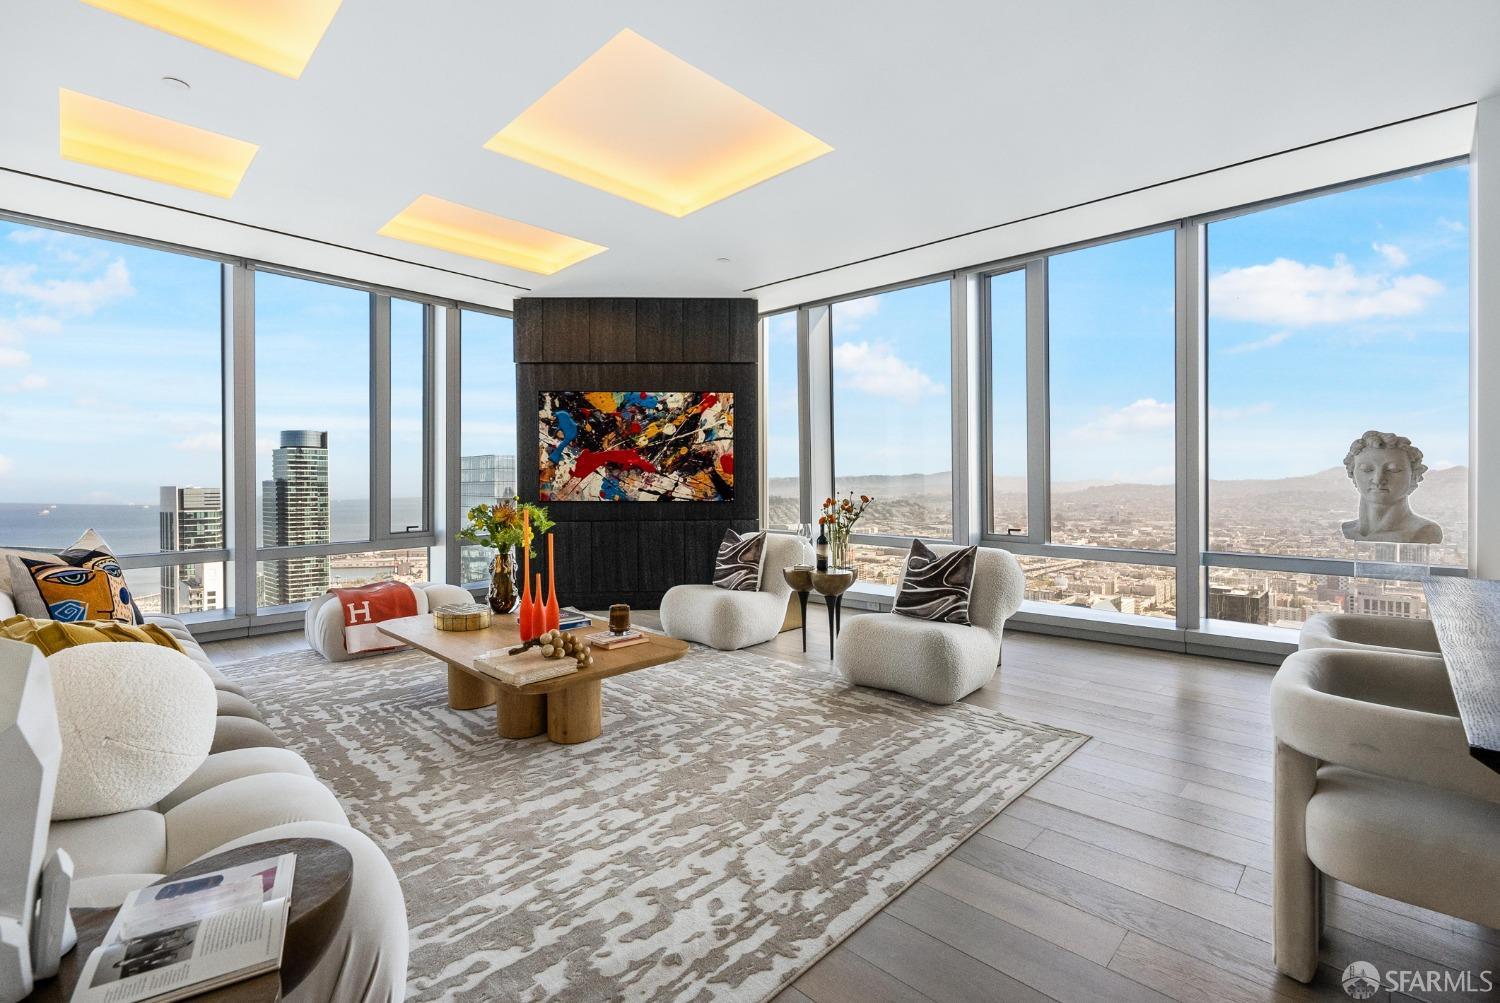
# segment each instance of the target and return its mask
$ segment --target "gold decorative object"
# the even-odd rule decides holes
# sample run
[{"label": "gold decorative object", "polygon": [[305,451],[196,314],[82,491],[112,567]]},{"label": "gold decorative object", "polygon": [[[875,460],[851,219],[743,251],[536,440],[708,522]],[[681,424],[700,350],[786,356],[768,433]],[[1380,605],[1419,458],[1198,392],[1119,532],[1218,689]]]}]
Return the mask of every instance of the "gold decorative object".
[{"label": "gold decorative object", "polygon": [[558,630],[549,630],[507,651],[507,655],[517,655],[536,647],[545,659],[557,659],[566,656],[572,657],[576,663],[576,669],[582,670],[592,665],[594,661],[590,645],[581,637]]},{"label": "gold decorative object", "polygon": [[492,619],[492,612],[488,605],[479,603],[456,603],[438,607],[433,610],[434,624],[437,629],[447,631],[468,631],[479,630],[489,627]]}]

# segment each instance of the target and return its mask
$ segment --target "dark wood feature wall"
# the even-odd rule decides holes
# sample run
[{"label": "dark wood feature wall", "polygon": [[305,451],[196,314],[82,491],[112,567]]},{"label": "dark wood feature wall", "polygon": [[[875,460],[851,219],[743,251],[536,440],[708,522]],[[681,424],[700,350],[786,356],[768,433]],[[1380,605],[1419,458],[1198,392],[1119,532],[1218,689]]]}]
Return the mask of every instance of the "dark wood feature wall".
[{"label": "dark wood feature wall", "polygon": [[733,502],[548,502],[557,530],[559,602],[585,609],[600,609],[621,601],[639,609],[656,609],[665,590],[681,582],[710,582],[716,550],[726,529],[753,530],[759,523],[759,442],[756,300],[745,299],[522,298],[515,303],[514,330],[517,367],[518,490],[523,500],[538,500],[538,395],[546,391],[731,391],[734,395],[735,453],[735,496]]}]

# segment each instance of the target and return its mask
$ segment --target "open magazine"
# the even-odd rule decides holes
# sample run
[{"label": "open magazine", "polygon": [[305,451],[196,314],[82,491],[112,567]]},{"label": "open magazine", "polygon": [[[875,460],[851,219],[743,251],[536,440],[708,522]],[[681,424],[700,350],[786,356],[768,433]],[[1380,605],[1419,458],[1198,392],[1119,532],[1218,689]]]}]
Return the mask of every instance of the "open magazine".
[{"label": "open magazine", "polygon": [[282,855],[137,890],[125,900],[99,947],[90,953],[72,998],[73,1003],[134,1003],[148,1000],[169,1003],[280,968],[295,866],[295,853]]}]

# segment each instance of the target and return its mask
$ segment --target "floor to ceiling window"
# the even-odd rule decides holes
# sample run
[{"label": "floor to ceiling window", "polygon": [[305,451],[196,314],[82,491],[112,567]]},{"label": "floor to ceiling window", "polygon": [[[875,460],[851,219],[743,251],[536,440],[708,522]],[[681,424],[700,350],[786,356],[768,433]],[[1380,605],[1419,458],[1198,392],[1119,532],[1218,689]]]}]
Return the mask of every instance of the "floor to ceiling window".
[{"label": "floor to ceiling window", "polygon": [[988,534],[998,536],[1025,536],[1028,531],[1027,318],[1026,270],[1021,267],[986,278],[989,310],[988,358],[989,468],[987,508]]},{"label": "floor to ceiling window", "polygon": [[[461,465],[461,507],[464,512],[474,505],[512,499],[516,494],[517,409],[512,321],[509,317],[466,309],[461,312],[461,418],[460,441]],[[470,583],[488,580],[490,552],[484,547],[466,546],[461,549],[461,581]],[[534,423],[530,435],[536,436]]]},{"label": "floor to ceiling window", "polygon": [[800,507],[801,493],[801,445],[797,319],[796,310],[765,317],[762,322],[764,355],[766,435],[763,454],[767,472],[766,526],[771,529],[797,530],[804,522]]},{"label": "floor to ceiling window", "polygon": [[[0,429],[0,545],[56,550],[66,548],[91,526],[121,556],[169,550],[224,550],[221,358],[221,263],[212,260],[0,220]],[[133,569],[127,560],[126,580],[140,608],[147,612],[190,613],[222,609],[226,601],[224,561]]]},{"label": "floor to ceiling window", "polygon": [[426,396],[428,361],[427,308],[422,303],[394,298],[390,300],[390,421],[389,464],[391,484],[389,531],[397,533],[427,529]]},{"label": "floor to ceiling window", "polygon": [[[834,303],[831,307],[831,333],[834,487],[837,496],[868,495],[875,499],[855,529],[860,534],[950,539],[953,535],[950,282],[938,281]],[[894,582],[896,578],[871,566],[863,576],[868,580]]]},{"label": "floor to ceiling window", "polygon": [[[1463,573],[1468,547],[1469,167],[1452,164],[1258,208],[1183,220],[1162,229],[1021,256],[920,284],[803,308],[813,349],[803,391],[814,429],[798,430],[814,484],[877,498],[856,536],[855,558],[864,583],[894,584],[911,536],[955,538],[1013,550],[1023,566],[1031,612],[1100,618],[1126,633],[1171,625],[1195,631],[1203,619],[1293,629],[1315,612],[1344,611],[1413,617],[1426,613],[1419,579],[1428,572]],[[945,468],[956,444],[951,431],[977,428],[981,442],[955,474]],[[959,371],[980,396],[976,404],[951,391],[950,372]],[[826,337],[832,376],[819,376],[818,337]],[[831,449],[823,450],[814,431],[824,419],[832,425]],[[967,318],[950,315],[954,290],[968,298]],[[1178,316],[1179,303],[1204,305],[1204,315]],[[971,346],[954,367],[952,344]],[[790,389],[795,374],[782,372],[774,383]],[[791,331],[794,311],[775,315]]]},{"label": "floor to ceiling window", "polygon": [[[1375,573],[1387,564],[1464,566],[1468,528],[1468,167],[1455,166],[1234,216],[1208,224],[1208,549],[1230,563],[1236,553],[1356,561]],[[1210,576],[1206,607],[1209,617],[1296,626],[1314,612],[1339,611],[1425,615],[1421,585],[1408,580],[1321,574],[1287,561],[1282,568],[1216,566]],[[1390,483],[1373,485],[1362,503],[1363,465]],[[1405,513],[1435,525],[1420,532]]]},{"label": "floor to ceiling window", "polygon": [[1166,231],[1057,254],[1048,259],[1048,353],[1051,426],[1051,541],[1064,544],[1171,551],[1175,544],[1174,472],[1175,468],[1175,253],[1173,232]]}]

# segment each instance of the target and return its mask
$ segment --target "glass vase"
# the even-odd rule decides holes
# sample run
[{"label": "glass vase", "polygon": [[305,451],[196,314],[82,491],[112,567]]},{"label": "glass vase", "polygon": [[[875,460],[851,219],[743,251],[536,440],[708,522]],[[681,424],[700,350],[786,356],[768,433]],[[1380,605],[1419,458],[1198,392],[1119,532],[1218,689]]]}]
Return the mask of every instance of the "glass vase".
[{"label": "glass vase", "polygon": [[831,536],[829,541],[830,555],[830,569],[840,570],[849,568],[849,538],[847,534],[836,533]]},{"label": "glass vase", "polygon": [[505,548],[496,552],[492,561],[490,585],[487,598],[489,606],[496,613],[503,614],[511,612],[516,607],[517,597],[514,552],[512,548]]}]

